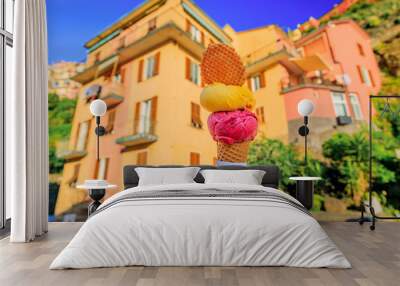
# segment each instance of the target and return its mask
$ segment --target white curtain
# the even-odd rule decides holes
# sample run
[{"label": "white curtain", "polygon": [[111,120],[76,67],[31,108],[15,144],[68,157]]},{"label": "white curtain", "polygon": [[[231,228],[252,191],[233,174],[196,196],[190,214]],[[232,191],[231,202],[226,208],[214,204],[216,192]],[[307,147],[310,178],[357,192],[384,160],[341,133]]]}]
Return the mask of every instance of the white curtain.
[{"label": "white curtain", "polygon": [[47,103],[47,32],[45,0],[16,0],[15,4],[14,35],[14,49],[13,92],[11,97],[6,99],[6,164],[7,170],[6,185],[11,191],[11,231],[10,242],[29,242],[47,231],[48,223],[48,132]]}]

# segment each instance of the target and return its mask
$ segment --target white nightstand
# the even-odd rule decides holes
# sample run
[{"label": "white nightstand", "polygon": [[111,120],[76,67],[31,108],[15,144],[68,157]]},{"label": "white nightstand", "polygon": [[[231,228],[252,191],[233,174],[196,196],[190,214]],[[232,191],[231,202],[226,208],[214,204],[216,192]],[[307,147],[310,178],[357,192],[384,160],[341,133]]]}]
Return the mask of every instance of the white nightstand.
[{"label": "white nightstand", "polygon": [[86,180],[84,184],[79,185],[78,184],[76,188],[80,189],[84,189],[88,190],[89,195],[93,201],[93,202],[89,204],[88,209],[88,216],[90,216],[101,204],[100,200],[104,197],[106,190],[109,189],[115,188],[118,186],[116,185],[110,184],[103,180]]}]

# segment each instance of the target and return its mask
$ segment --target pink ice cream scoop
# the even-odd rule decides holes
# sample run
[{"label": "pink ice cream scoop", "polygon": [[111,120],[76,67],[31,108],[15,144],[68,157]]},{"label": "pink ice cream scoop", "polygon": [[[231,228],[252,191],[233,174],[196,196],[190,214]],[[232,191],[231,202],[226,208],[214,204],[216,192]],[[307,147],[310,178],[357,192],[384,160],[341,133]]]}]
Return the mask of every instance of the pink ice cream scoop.
[{"label": "pink ice cream scoop", "polygon": [[258,124],[256,115],[251,112],[247,110],[234,110],[236,111],[224,112],[215,112],[211,114],[208,118],[208,127],[211,134],[214,140],[222,142],[228,144],[240,143],[245,141],[249,141],[254,139],[257,133]]}]

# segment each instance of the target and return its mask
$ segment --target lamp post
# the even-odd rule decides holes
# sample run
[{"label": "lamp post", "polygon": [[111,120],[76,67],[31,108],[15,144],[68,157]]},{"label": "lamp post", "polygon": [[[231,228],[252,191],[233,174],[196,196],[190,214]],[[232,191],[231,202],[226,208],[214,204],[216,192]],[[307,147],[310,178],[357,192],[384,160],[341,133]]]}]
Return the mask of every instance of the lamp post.
[{"label": "lamp post", "polygon": [[307,135],[309,134],[308,121],[308,116],[312,113],[314,109],[314,105],[312,101],[307,99],[302,99],[298,104],[298,113],[302,116],[304,117],[304,125],[300,127],[298,131],[299,135],[303,136],[305,141],[304,140],[305,146],[304,153],[305,155],[304,159],[305,167],[307,163]]},{"label": "lamp post", "polygon": [[[313,205],[314,183],[322,178],[316,177],[302,176],[304,177],[291,177],[288,179],[296,181],[296,197],[307,209],[311,209]],[[300,127],[298,131],[299,135],[303,136],[305,145],[304,154],[304,172],[306,172],[307,162],[307,137],[309,133],[308,122],[308,116],[312,113],[314,109],[314,105],[312,101],[307,99],[302,99],[298,104],[298,113],[304,117],[304,125]]]},{"label": "lamp post", "polygon": [[95,134],[97,135],[97,161],[99,161],[100,160],[99,155],[99,147],[100,149],[99,141],[99,137],[104,135],[105,133],[105,129],[104,127],[100,125],[100,117],[104,116],[107,110],[107,106],[105,102],[100,99],[98,99],[93,101],[90,105],[90,111],[96,119],[96,124],[97,126],[95,130]]}]

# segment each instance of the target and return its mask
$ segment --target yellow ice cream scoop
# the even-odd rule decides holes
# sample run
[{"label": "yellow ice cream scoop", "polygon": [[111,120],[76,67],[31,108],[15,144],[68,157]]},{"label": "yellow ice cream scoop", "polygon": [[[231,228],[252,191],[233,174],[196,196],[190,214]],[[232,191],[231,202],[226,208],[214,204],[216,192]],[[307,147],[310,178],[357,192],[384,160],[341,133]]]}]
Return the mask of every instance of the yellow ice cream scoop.
[{"label": "yellow ice cream scoop", "polygon": [[244,86],[226,85],[220,83],[216,83],[207,86],[204,88],[200,96],[200,102],[203,107],[210,112],[227,111],[233,111],[239,109],[245,108],[249,109],[253,109],[255,102],[255,98],[251,92],[248,88]]}]

